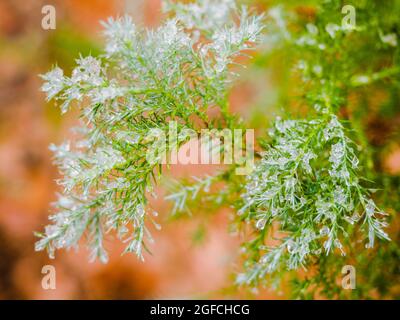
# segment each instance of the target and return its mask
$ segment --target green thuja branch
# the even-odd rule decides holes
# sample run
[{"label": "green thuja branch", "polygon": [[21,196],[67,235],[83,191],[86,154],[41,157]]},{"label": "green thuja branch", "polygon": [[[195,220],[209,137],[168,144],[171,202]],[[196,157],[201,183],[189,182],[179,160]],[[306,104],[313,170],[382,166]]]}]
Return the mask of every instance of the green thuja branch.
[{"label": "green thuja branch", "polygon": [[[273,282],[272,279],[282,279],[286,274],[291,275],[294,296],[303,298],[321,295],[328,297],[346,297],[345,293],[337,284],[343,265],[350,263],[359,269],[362,289],[352,292],[353,297],[368,297],[373,290],[373,285],[366,277],[365,265],[375,255],[364,248],[373,249],[377,239],[390,240],[387,230],[386,213],[377,207],[374,201],[379,201],[388,212],[397,207],[394,201],[385,204],[381,199],[383,192],[372,189],[370,178],[380,180],[380,173],[373,171],[372,145],[366,139],[362,107],[354,104],[355,99],[364,99],[366,92],[361,88],[368,87],[368,92],[381,90],[383,83],[387,86],[398,87],[398,53],[397,44],[398,34],[389,30],[398,30],[399,18],[387,19],[399,4],[398,0],[383,8],[376,1],[358,6],[354,4],[357,15],[357,24],[351,28],[342,24],[341,1],[328,1],[314,9],[312,21],[282,6],[272,8],[267,15],[271,25],[268,24],[269,38],[275,40],[275,47],[266,53],[266,57],[285,52],[289,59],[294,87],[287,90],[283,99],[289,105],[283,109],[293,112],[294,104],[308,111],[308,116],[293,120],[277,119],[263,144],[265,151],[261,153],[261,160],[247,180],[241,204],[237,205],[240,221],[254,224],[254,231],[243,245],[245,271],[237,276],[237,283],[253,286]],[[301,267],[306,271],[308,276],[302,278],[298,273],[288,273]],[[387,242],[374,251],[387,252]],[[384,192],[389,193],[397,200],[397,196],[389,189]]]},{"label": "green thuja branch", "polygon": [[[203,128],[224,129],[247,128],[253,126],[229,111],[229,90],[234,79],[239,57],[245,56],[264,38],[252,68],[277,70],[279,86],[277,104],[282,103],[281,112],[265,135],[270,116],[277,110],[266,109],[267,101],[258,102],[262,107],[258,121],[261,126],[256,163],[247,177],[235,175],[235,164],[228,165],[215,175],[170,183],[170,194],[165,198],[173,203],[172,215],[175,219],[187,212],[194,214],[208,208],[230,207],[235,212],[231,229],[242,237],[243,268],[236,277],[236,285],[250,287],[274,284],[288,280],[294,298],[368,298],[372,293],[393,297],[390,284],[398,279],[398,256],[398,231],[388,228],[388,222],[395,220],[395,212],[399,210],[399,178],[383,172],[382,159],[390,148],[398,144],[400,53],[398,43],[400,20],[396,13],[400,8],[400,1],[393,0],[382,6],[379,0],[352,4],[357,15],[356,24],[351,26],[342,23],[342,0],[314,1],[306,8],[298,8],[294,1],[272,7],[262,16],[249,14],[245,7],[239,9],[234,0],[200,0],[188,2],[164,1],[164,8],[167,18],[159,28],[152,30],[136,27],[129,16],[104,22],[106,42],[105,53],[98,57],[80,57],[70,77],[57,67],[43,76],[45,82],[42,88],[48,98],[59,102],[63,113],[78,105],[82,122],[75,131],[78,139],[51,147],[62,175],[58,182],[62,189],[49,225],[35,246],[37,250],[47,249],[51,257],[56,249],[76,247],[81,238],[86,236],[92,259],[108,260],[103,241],[107,233],[114,232],[127,244],[126,249],[142,258],[147,241],[152,241],[148,226],[155,223],[148,199],[162,176],[162,158],[188,141],[187,129],[193,131],[197,139]],[[354,264],[359,270],[357,289],[347,294],[337,284],[344,264]],[[154,132],[168,132],[170,121],[176,121],[178,135],[174,146],[160,144]],[[373,130],[382,120],[382,139],[376,139]],[[220,110],[216,116],[211,116],[210,109]],[[146,157],[151,152],[152,162]],[[391,267],[381,267],[387,262]]]},{"label": "green thuja branch", "polygon": [[[57,164],[63,176],[59,183],[63,190],[55,206],[58,212],[50,218],[52,222],[35,246],[37,250],[47,249],[51,257],[56,249],[69,248],[77,245],[80,238],[86,233],[93,257],[106,263],[107,255],[102,243],[104,234],[114,230],[122,241],[127,242],[126,251],[135,253],[142,258],[142,246],[146,238],[151,239],[147,224],[149,218],[147,197],[161,173],[161,157],[175,147],[164,148],[155,137],[153,132],[168,132],[168,123],[176,120],[178,137],[175,143],[177,148],[186,141],[184,130],[190,129],[199,134],[202,127],[215,127],[225,123],[230,128],[235,118],[229,114],[227,107],[227,90],[235,75],[231,67],[239,56],[252,48],[254,43],[258,41],[261,30],[261,17],[249,15],[245,8],[238,10],[233,2],[221,5],[216,1],[199,1],[200,8],[189,7],[186,13],[172,3],[168,3],[165,9],[171,16],[156,30],[137,28],[128,16],[115,20],[111,18],[104,23],[106,42],[105,53],[99,57],[82,57],[77,60],[77,66],[68,78],[59,67],[42,76],[45,81],[42,90],[47,93],[47,98],[61,102],[61,112],[67,112],[72,103],[77,104],[81,112],[82,124],[77,128],[79,140],[73,143],[67,142],[58,147],[52,146]],[[219,20],[219,25],[213,25],[213,16],[207,13],[223,10],[223,20]],[[220,108],[221,119],[210,119],[207,112],[211,108]],[[192,24],[188,23],[197,10],[208,10]],[[150,160],[145,157],[150,153],[154,156]]]}]

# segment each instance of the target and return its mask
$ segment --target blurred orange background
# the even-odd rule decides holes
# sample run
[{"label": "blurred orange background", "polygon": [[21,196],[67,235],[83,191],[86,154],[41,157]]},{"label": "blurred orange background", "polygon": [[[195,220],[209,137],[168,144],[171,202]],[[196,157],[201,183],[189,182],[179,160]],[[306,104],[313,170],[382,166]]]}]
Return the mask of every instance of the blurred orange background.
[{"label": "blurred orange background", "polygon": [[[267,290],[251,294],[232,290],[234,272],[239,270],[239,239],[228,232],[228,225],[232,212],[228,209],[222,209],[216,214],[199,214],[187,219],[171,222],[167,218],[170,205],[163,201],[163,190],[157,190],[161,197],[151,205],[160,213],[157,222],[162,225],[162,230],[153,232],[155,243],[149,245],[153,255],[145,254],[145,262],[140,261],[133,255],[120,256],[125,246],[111,236],[106,239],[106,248],[110,254],[110,262],[105,265],[98,262],[88,263],[88,253],[82,245],[78,251],[58,251],[55,260],[50,260],[45,252],[34,252],[34,231],[43,231],[51,211],[51,202],[55,201],[58,189],[54,180],[58,178],[57,168],[52,164],[52,155],[48,148],[50,143],[59,144],[70,136],[70,128],[78,121],[77,111],[61,116],[59,108],[52,102],[46,104],[45,96],[40,90],[42,82],[38,75],[47,72],[55,63],[69,73],[80,53],[84,55],[100,53],[103,41],[99,21],[127,13],[131,15],[137,23],[152,27],[157,25],[162,17],[160,0],[0,0],[0,299],[132,299],[205,298],[284,298],[286,294]],[[266,77],[261,76],[262,81],[248,86],[243,80],[231,94],[231,108],[236,112],[248,109],[257,98],[268,96],[273,104],[274,91]],[[42,7],[49,4],[56,8],[57,25],[55,30],[42,30]],[[53,265],[56,269],[56,290],[44,290],[41,284],[43,276],[42,269],[44,265]],[[211,168],[187,166],[183,167],[175,166],[172,170],[172,176],[200,175]],[[400,152],[397,148],[385,161],[386,171],[397,175],[400,171]]]},{"label": "blurred orange background", "polygon": [[[110,254],[110,262],[104,266],[100,262],[90,263],[83,245],[78,252],[58,252],[55,260],[50,260],[45,252],[34,252],[34,231],[42,231],[51,209],[50,204],[56,197],[57,187],[54,181],[58,176],[57,169],[51,162],[52,153],[47,149],[50,143],[60,143],[69,136],[69,129],[77,120],[77,114],[73,112],[61,117],[59,109],[52,103],[45,103],[45,96],[40,92],[41,80],[38,75],[46,72],[55,64],[69,72],[80,52],[84,55],[99,53],[102,42],[100,20],[130,12],[136,22],[151,26],[157,25],[161,17],[159,0],[131,0],[127,6],[125,1],[95,0],[0,0],[0,299],[127,299],[158,298],[202,298],[241,297],[238,293],[229,290],[239,251],[239,241],[227,232],[230,212],[226,210],[207,218],[207,233],[202,227],[204,220],[196,218],[172,222],[166,222],[166,208],[162,200],[152,205],[162,213],[158,222],[163,225],[163,229],[154,233],[155,244],[151,245],[152,255],[146,255],[144,264],[132,255],[120,256],[124,246],[115,239],[107,239],[106,246]],[[56,6],[57,26],[55,30],[43,30],[41,26],[43,15],[41,11],[45,4]],[[56,267],[56,290],[42,290],[42,267],[49,264]],[[174,175],[192,175],[197,168],[175,168]],[[243,101],[248,92],[243,90],[233,96],[233,103]]]}]

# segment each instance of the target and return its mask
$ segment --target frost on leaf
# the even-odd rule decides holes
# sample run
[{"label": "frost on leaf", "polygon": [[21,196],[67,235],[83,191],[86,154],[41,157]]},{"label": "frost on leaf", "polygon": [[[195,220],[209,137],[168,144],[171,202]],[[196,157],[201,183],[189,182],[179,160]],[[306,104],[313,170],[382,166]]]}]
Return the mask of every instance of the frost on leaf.
[{"label": "frost on leaf", "polygon": [[[360,185],[355,171],[358,163],[357,157],[352,147],[352,142],[347,136],[346,130],[334,115],[326,118],[310,120],[286,120],[276,119],[275,128],[271,133],[272,141],[263,154],[253,173],[247,178],[246,190],[242,197],[244,205],[240,210],[245,213],[244,218],[255,221],[256,228],[260,230],[260,240],[264,237],[265,229],[283,236],[280,246],[265,248],[261,245],[258,250],[267,251],[256,264],[249,268],[248,275],[253,283],[267,274],[277,271],[283,265],[290,269],[296,269],[307,264],[310,259],[323,253],[330,254],[336,249],[344,256],[346,253],[341,239],[347,240],[348,234],[345,229],[359,220],[349,219],[356,212],[363,212],[363,223],[359,225],[368,240],[367,247],[374,247],[374,238],[389,239],[383,228],[387,225],[384,220],[377,216],[374,202],[369,197],[369,192]],[[256,220],[262,214],[262,220]]]},{"label": "frost on leaf", "polygon": [[70,76],[65,75],[62,69],[57,67],[41,77],[46,81],[41,88],[48,98],[60,102],[61,111],[66,113],[73,104],[79,107],[82,123],[75,130],[75,138],[58,146],[51,146],[62,177],[57,181],[62,190],[58,200],[54,203],[55,213],[50,216],[51,225],[46,227],[36,245],[36,250],[47,250],[52,258],[56,249],[77,247],[83,237],[87,239],[91,261],[97,258],[106,263],[108,257],[103,243],[105,234],[112,232],[126,244],[125,252],[132,252],[142,259],[147,242],[152,242],[151,229],[161,229],[148,203],[148,197],[154,195],[153,188],[160,175],[160,159],[154,162],[147,161],[146,155],[153,150],[158,155],[172,150],[163,150],[154,139],[149,139],[153,130],[168,132],[168,121],[177,120],[179,133],[189,128],[200,134],[201,127],[193,119],[198,118],[204,127],[214,126],[208,118],[207,110],[212,107],[222,109],[226,117],[228,87],[236,75],[231,69],[237,56],[254,46],[262,29],[261,17],[250,15],[244,7],[238,11],[234,1],[203,1],[194,4],[170,3],[165,7],[171,16],[155,29],[147,29],[135,26],[131,17],[110,18],[104,23],[105,53],[99,57],[79,57]]}]

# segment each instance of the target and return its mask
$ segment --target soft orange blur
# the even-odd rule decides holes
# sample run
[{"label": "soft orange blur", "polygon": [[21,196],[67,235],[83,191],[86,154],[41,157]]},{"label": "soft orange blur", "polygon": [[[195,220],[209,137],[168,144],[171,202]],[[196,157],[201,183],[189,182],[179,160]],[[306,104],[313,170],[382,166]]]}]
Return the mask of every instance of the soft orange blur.
[{"label": "soft orange blur", "polygon": [[[77,57],[83,43],[90,40],[101,46],[99,20],[122,14],[126,8],[135,8],[133,15],[138,22],[153,26],[161,19],[159,0],[134,0],[133,6],[125,6],[124,1],[96,0],[51,0],[1,0],[0,8],[0,299],[129,299],[152,298],[214,298],[230,296],[229,291],[223,295],[221,290],[230,286],[238,252],[238,240],[227,233],[230,211],[223,210],[217,215],[207,218],[207,233],[199,245],[193,240],[202,230],[203,220],[196,218],[175,222],[166,221],[167,207],[161,199],[152,205],[162,213],[159,220],[164,229],[154,232],[155,244],[151,245],[152,255],[146,255],[144,264],[131,255],[120,256],[124,246],[112,237],[105,243],[110,253],[110,262],[106,265],[88,262],[87,253],[83,245],[78,252],[58,252],[55,260],[50,260],[44,252],[34,252],[34,231],[42,231],[51,209],[50,204],[56,197],[57,187],[54,181],[58,174],[51,161],[51,154],[47,147],[51,143],[59,143],[68,137],[70,128],[78,118],[72,113],[61,117],[58,108],[51,103],[46,104],[44,95],[40,91],[41,81],[37,74],[46,72],[55,63],[64,68],[63,62]],[[41,29],[42,7],[45,3],[55,5],[57,12],[57,30],[45,30]],[[49,264],[56,267],[56,290],[42,290],[42,267]],[[200,174],[205,168],[184,168],[174,167],[174,175],[187,175]],[[234,96],[235,101],[244,100],[245,91]],[[67,36],[57,37],[60,27]],[[76,34],[77,40],[72,36],[68,37],[68,30]],[[74,48],[69,50],[71,40]]]}]

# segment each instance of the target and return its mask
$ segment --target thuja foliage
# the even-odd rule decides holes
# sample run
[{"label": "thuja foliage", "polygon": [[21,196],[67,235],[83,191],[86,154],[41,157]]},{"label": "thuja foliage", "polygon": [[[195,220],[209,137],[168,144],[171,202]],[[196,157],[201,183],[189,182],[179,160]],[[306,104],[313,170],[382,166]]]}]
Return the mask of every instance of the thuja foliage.
[{"label": "thuja foliage", "polygon": [[[55,206],[56,211],[35,247],[39,250],[47,249],[51,257],[56,249],[75,247],[85,234],[94,260],[108,261],[103,244],[104,235],[113,230],[126,244],[126,252],[134,252],[141,258],[147,242],[152,241],[149,225],[158,226],[147,200],[162,175],[161,156],[188,141],[185,129],[220,128],[255,127],[229,111],[229,90],[237,74],[238,56],[246,56],[259,45],[252,69],[273,69],[277,58],[285,62],[279,65],[279,72],[287,71],[289,76],[279,98],[281,114],[271,123],[266,115],[278,109],[264,109],[256,165],[247,177],[235,175],[235,165],[228,166],[214,175],[175,183],[167,199],[174,202],[173,216],[206,207],[215,212],[223,206],[234,208],[234,221],[231,228],[242,236],[243,269],[236,276],[236,286],[255,287],[289,280],[293,296],[302,298],[325,297],[346,297],[395,296],[391,289],[399,279],[397,232],[388,233],[387,222],[399,210],[398,179],[382,172],[381,158],[400,136],[394,128],[378,146],[368,134],[371,122],[388,114],[393,118],[398,117],[399,67],[398,38],[400,19],[395,13],[400,7],[400,1],[358,1],[352,5],[356,14],[354,21],[343,21],[342,2],[338,0],[311,2],[302,8],[291,2],[267,8],[262,16],[251,13],[231,0],[201,0],[187,3],[168,1],[163,4],[168,18],[158,29],[151,30],[135,26],[129,16],[104,22],[106,42],[105,53],[98,57],[80,57],[70,77],[57,67],[45,75],[43,88],[48,98],[57,100],[64,113],[74,104],[80,110],[82,122],[75,130],[77,137],[74,141],[51,147],[63,177],[59,182],[63,190]],[[346,293],[337,282],[344,264],[353,264],[359,272],[357,289]],[[168,122],[177,120],[179,134],[172,146],[161,147],[150,133],[155,128],[168,132]],[[150,150],[156,150],[160,161],[149,163],[144,155]]]},{"label": "thuja foliage", "polygon": [[[278,117],[262,142],[261,158],[250,176],[241,195],[243,201],[239,211],[242,221],[251,222],[259,231],[244,245],[245,257],[245,272],[239,275],[237,283],[255,285],[280,279],[287,274],[293,286],[291,292],[296,297],[357,297],[398,296],[395,287],[399,280],[399,262],[398,235],[394,230],[391,243],[388,233],[386,219],[390,212],[392,221],[398,209],[399,178],[383,173],[382,161],[388,150],[398,143],[399,134],[397,128],[383,127],[377,134],[383,137],[378,146],[371,136],[371,127],[382,118],[398,115],[399,63],[398,36],[400,19],[393,13],[399,10],[400,1],[365,1],[350,3],[354,14],[353,23],[348,23],[343,1],[320,1],[301,7],[291,3],[276,6],[269,10],[266,30],[268,47],[259,61],[260,66],[273,67],[268,64],[284,57],[286,67],[279,63],[280,73],[288,72],[289,78],[279,98],[283,104],[282,119]],[[343,290],[340,283],[342,266],[352,264],[358,272],[358,287],[350,292]],[[282,272],[282,270],[298,270],[301,266],[305,273]],[[376,249],[376,239],[383,240]]]},{"label": "thuja foliage", "polygon": [[[169,148],[174,150],[187,140],[185,129],[199,130],[204,127],[232,126],[233,117],[228,114],[227,88],[234,75],[231,67],[237,58],[257,42],[262,28],[260,16],[249,15],[245,7],[237,8],[232,1],[201,1],[195,5],[165,4],[165,9],[171,16],[155,31],[135,26],[129,16],[104,22],[106,42],[105,54],[97,58],[91,56],[79,58],[71,76],[65,76],[58,66],[43,76],[45,83],[42,88],[49,98],[60,102],[61,111],[66,112],[74,102],[81,110],[82,123],[76,130],[80,137],[76,142],[66,142],[60,146],[51,146],[63,177],[59,182],[64,191],[56,204],[57,213],[51,217],[53,224],[47,227],[36,246],[37,250],[47,249],[51,257],[55,249],[75,247],[82,236],[87,234],[92,257],[107,262],[107,254],[103,246],[103,235],[114,229],[120,238],[127,243],[126,252],[133,252],[142,258],[142,249],[147,240],[152,241],[147,222],[153,222],[152,211],[147,206],[147,196],[152,193],[154,184],[161,174],[161,155],[168,150],[160,150],[157,139],[150,134],[156,128],[168,132],[168,121],[177,120],[179,135]],[[218,108],[222,116],[218,119],[209,119],[207,112],[210,108]],[[158,155],[160,162],[146,161],[146,155],[150,150]]]}]

